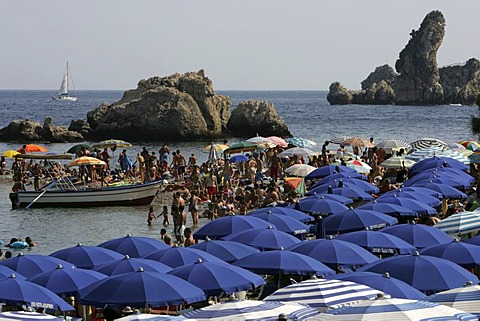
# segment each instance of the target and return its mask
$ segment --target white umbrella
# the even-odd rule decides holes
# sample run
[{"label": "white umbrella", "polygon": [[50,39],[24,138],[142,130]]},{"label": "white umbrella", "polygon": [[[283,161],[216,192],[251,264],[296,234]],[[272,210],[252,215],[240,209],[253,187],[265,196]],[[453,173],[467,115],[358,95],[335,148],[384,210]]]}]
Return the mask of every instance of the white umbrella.
[{"label": "white umbrella", "polygon": [[307,156],[315,154],[315,152],[307,148],[306,148],[294,147],[296,148],[291,148],[284,151],[279,154],[278,156],[283,157],[304,156]]},{"label": "white umbrella", "polygon": [[304,305],[293,303],[285,303],[273,301],[268,302],[262,301],[245,300],[243,301],[233,301],[217,304],[193,311],[185,313],[184,315],[187,319],[191,319],[199,321],[203,320],[222,321],[260,320],[276,320],[280,314],[285,314],[290,321],[299,320],[305,320],[310,317],[317,315],[319,311],[313,308]]},{"label": "white umbrella", "polygon": [[403,168],[401,167],[410,168],[416,162],[410,159],[406,159],[405,157],[394,156],[389,158],[383,162],[378,166],[381,166],[387,168]]},{"label": "white umbrella", "polygon": [[312,279],[293,284],[278,290],[264,299],[264,301],[271,301],[294,302],[308,305],[315,308],[336,308],[360,302],[366,300],[371,300],[382,294],[380,290],[373,289],[367,286],[348,281],[344,281],[329,279]]},{"label": "white umbrella", "polygon": [[402,148],[406,150],[410,149],[410,145],[407,143],[401,140],[395,139],[388,139],[380,142],[376,144],[377,149],[378,148],[383,148],[387,153],[391,153],[393,151],[402,149]]},{"label": "white umbrella", "polygon": [[0,313],[0,321],[9,321],[16,320],[20,321],[41,320],[60,320],[60,319],[54,316],[46,314],[34,312],[20,311],[16,311],[12,312],[6,312]]},{"label": "white umbrella", "polygon": [[367,164],[366,163],[359,160],[352,160],[346,162],[346,166],[354,169],[359,173],[369,173],[372,168],[372,167]]},{"label": "white umbrella", "polygon": [[476,316],[463,311],[445,306],[424,301],[420,301],[403,299],[380,299],[371,301],[364,301],[353,306],[345,307],[332,310],[312,318],[308,321],[325,321],[329,320],[334,321],[371,321],[400,320],[424,321],[427,320],[444,321],[463,320],[461,321],[479,320]]},{"label": "white umbrella", "polygon": [[295,176],[305,177],[306,176],[317,168],[314,167],[307,164],[294,164],[286,169],[285,172],[288,174]]}]

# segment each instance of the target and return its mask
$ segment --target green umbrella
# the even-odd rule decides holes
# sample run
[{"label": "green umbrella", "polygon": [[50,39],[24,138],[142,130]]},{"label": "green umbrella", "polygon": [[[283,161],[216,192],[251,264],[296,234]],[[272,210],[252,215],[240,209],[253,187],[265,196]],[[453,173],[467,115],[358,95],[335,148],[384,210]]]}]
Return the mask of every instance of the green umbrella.
[{"label": "green umbrella", "polygon": [[84,148],[89,151],[93,152],[94,150],[90,145],[86,144],[78,144],[69,148],[66,153],[76,154],[83,148]]},{"label": "green umbrella", "polygon": [[233,145],[228,149],[224,151],[230,153],[244,152],[256,150],[260,148],[257,144],[246,141],[245,142],[241,142]]}]

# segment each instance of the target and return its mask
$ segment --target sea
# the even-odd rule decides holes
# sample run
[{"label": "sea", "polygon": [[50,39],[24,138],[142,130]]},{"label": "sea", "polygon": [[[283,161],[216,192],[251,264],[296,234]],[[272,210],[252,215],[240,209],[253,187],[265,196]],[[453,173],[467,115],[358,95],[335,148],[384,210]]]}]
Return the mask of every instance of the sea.
[{"label": "sea", "polygon": [[[216,91],[231,98],[233,108],[244,100],[263,100],[272,102],[275,106],[278,116],[283,118],[294,136],[306,138],[317,142],[317,147],[313,150],[320,150],[323,142],[337,136],[358,136],[367,138],[374,137],[375,141],[393,138],[409,142],[426,137],[439,139],[451,143],[467,139],[479,139],[470,132],[470,118],[479,111],[473,106],[426,106],[358,105],[330,106],[326,98],[327,91],[230,91]],[[30,236],[39,246],[24,251],[28,253],[48,254],[61,249],[81,244],[88,245],[97,245],[113,238],[131,235],[158,238],[162,227],[160,218],[154,222],[152,227],[148,227],[146,221],[149,207],[120,207],[69,209],[52,208],[48,209],[11,210],[11,204],[8,196],[12,185],[8,181],[0,184],[0,239],[6,243],[13,237],[23,238]],[[87,119],[87,113],[105,102],[112,103],[122,98],[123,91],[77,91],[78,100],[74,102],[58,102],[51,99],[55,92],[49,91],[0,90],[0,128],[7,126],[12,120],[27,119],[38,121],[42,124],[46,116],[52,116],[56,125],[68,127],[72,119]],[[212,142],[140,142],[128,150],[129,155],[134,155],[144,147],[151,151],[157,151],[165,143],[169,145],[171,150],[180,149],[184,155],[196,154],[200,162],[206,160],[208,156],[203,149]],[[64,153],[72,144],[45,144],[50,152]],[[12,149],[16,150],[22,145],[18,143],[0,143],[0,152]],[[241,138],[230,138],[229,142],[241,141]],[[157,214],[161,213],[161,208],[155,208]],[[187,226],[191,225],[190,216]]]}]

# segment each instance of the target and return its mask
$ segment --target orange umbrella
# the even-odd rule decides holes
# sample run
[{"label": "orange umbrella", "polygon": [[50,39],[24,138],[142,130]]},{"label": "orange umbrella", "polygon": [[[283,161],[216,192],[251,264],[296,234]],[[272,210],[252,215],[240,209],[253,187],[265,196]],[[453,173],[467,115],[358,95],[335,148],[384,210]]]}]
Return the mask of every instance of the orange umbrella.
[{"label": "orange umbrella", "polygon": [[23,148],[25,151],[26,152],[47,152],[48,150],[48,149],[42,146],[34,144],[28,144],[23,146],[25,146],[26,147],[22,147],[17,150],[20,153]]},{"label": "orange umbrella", "polygon": [[82,156],[82,157],[77,158],[73,161],[68,164],[67,167],[77,166],[88,165],[103,165],[107,164],[103,161],[93,157],[86,156]]}]

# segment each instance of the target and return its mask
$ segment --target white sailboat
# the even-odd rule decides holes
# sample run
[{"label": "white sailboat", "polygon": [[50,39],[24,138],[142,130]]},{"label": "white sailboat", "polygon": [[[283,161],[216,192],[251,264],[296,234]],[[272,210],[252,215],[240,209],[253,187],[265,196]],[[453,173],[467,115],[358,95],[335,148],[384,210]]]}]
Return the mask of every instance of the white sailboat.
[{"label": "white sailboat", "polygon": [[66,71],[61,84],[59,94],[52,97],[54,100],[59,101],[67,101],[72,102],[77,100],[77,96],[71,96],[68,94],[69,84],[69,70],[68,61],[66,64]]}]

